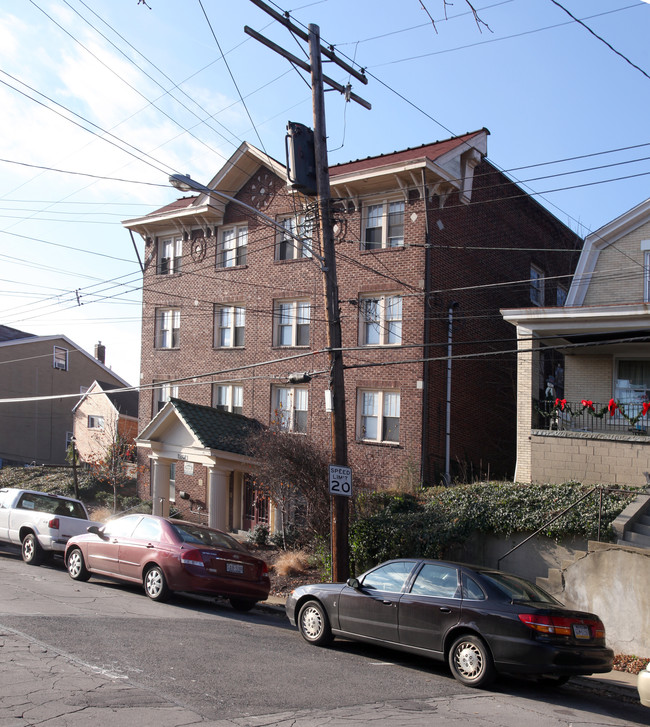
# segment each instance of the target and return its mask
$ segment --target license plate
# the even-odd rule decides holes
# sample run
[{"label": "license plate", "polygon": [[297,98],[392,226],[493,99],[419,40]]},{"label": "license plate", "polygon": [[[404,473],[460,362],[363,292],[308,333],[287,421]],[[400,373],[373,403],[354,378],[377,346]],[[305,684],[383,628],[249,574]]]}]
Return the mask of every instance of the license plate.
[{"label": "license plate", "polygon": [[580,639],[589,639],[591,636],[589,627],[583,624],[574,624],[573,629],[575,638]]},{"label": "license plate", "polygon": [[237,563],[226,563],[226,571],[230,573],[243,574],[244,572],[244,568],[243,564]]}]

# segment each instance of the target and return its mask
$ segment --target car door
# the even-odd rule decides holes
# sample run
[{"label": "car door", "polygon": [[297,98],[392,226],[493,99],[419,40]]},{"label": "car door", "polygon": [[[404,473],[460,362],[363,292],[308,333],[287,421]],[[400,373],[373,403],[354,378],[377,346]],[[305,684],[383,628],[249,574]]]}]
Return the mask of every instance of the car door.
[{"label": "car door", "polygon": [[118,577],[120,576],[119,565],[119,552],[120,542],[129,537],[143,515],[128,515],[108,522],[100,531],[101,535],[94,536],[87,541],[87,567],[93,571],[99,572]]},{"label": "car door", "polygon": [[405,645],[416,647],[439,653],[443,652],[444,637],[448,630],[460,621],[462,600],[458,569],[452,565],[441,563],[424,563],[413,581],[407,593],[402,595],[399,606],[399,641]]},{"label": "car door", "polygon": [[162,535],[161,521],[151,517],[143,516],[131,534],[120,538],[118,555],[119,563],[119,571],[122,577],[138,581],[142,580],[142,565],[148,560],[152,553],[157,551]]},{"label": "car door", "polygon": [[416,561],[393,561],[384,564],[364,575],[359,588],[345,587],[339,596],[339,625],[341,629],[351,634],[397,643],[399,639],[398,634],[398,611],[404,585],[416,564]]},{"label": "car door", "polygon": [[8,507],[15,495],[10,492],[0,490],[0,540],[4,541],[9,539],[9,515],[11,511]]}]

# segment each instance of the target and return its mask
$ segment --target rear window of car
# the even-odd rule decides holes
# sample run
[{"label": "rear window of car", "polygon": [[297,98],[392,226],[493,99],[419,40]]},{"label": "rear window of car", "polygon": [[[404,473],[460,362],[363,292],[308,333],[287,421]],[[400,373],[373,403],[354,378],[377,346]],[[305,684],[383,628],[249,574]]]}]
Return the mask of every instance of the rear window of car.
[{"label": "rear window of car", "polygon": [[80,519],[87,519],[86,513],[80,503],[76,501],[63,499],[49,496],[44,494],[25,493],[21,497],[17,505],[18,508],[50,514],[70,517]]},{"label": "rear window of car", "polygon": [[221,548],[225,548],[244,552],[248,552],[245,547],[232,537],[224,533],[197,525],[189,523],[170,523],[171,527],[176,533],[182,542],[190,544]]},{"label": "rear window of car", "polygon": [[519,577],[509,574],[493,572],[481,572],[481,576],[495,586],[501,591],[511,600],[521,602],[528,602],[558,604],[559,602],[555,598],[539,587],[531,582]]}]

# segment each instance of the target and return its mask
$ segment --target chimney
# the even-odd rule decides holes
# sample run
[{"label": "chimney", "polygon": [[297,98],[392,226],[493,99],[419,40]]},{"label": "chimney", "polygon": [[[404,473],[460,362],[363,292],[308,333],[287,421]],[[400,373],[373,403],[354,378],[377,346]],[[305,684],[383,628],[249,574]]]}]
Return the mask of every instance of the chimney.
[{"label": "chimney", "polygon": [[97,360],[103,364],[105,364],[105,352],[106,350],[104,344],[103,346],[100,340],[95,346],[94,351],[94,355]]}]

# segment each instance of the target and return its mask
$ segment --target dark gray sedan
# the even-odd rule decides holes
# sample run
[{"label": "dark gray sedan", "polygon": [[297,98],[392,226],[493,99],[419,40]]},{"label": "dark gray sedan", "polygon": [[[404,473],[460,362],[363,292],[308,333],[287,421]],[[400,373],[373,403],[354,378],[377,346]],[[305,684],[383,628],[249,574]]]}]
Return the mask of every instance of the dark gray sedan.
[{"label": "dark gray sedan", "polygon": [[511,574],[453,563],[413,558],[388,561],[343,584],[324,584],[301,586],[292,593],[285,604],[288,617],[307,642],[321,646],[330,643],[335,636],[381,645],[447,662],[455,678],[464,684],[474,687],[486,686],[500,673],[535,675],[557,684],[563,684],[570,676],[610,672],[614,654],[605,644],[605,629],[601,620],[594,614],[569,609],[533,583]]}]

